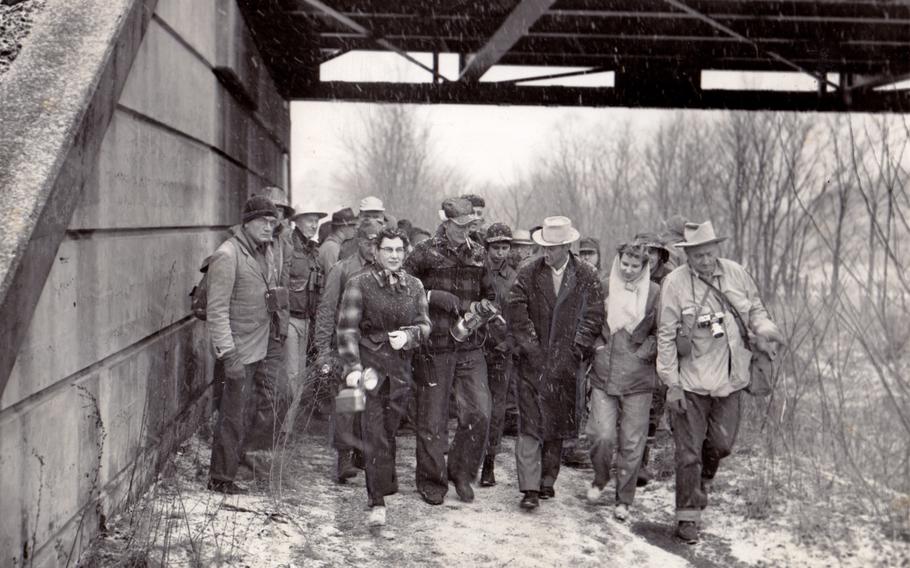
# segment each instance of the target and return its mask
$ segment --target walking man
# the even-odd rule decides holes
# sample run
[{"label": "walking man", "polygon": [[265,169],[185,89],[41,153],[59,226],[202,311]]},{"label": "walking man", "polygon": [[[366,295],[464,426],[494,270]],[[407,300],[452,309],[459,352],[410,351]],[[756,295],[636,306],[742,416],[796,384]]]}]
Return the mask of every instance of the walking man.
[{"label": "walking man", "polygon": [[[491,411],[490,393],[487,384],[487,368],[482,348],[483,332],[475,332],[461,341],[454,339],[452,331],[460,317],[485,300],[494,301],[494,288],[485,277],[484,248],[469,237],[469,230],[478,219],[469,200],[456,198],[443,201],[442,213],[445,218],[436,236],[417,245],[404,263],[405,270],[422,281],[427,292],[432,329],[426,349],[415,357],[415,379],[418,403],[416,484],[421,496],[430,505],[442,504],[451,479],[461,501],[472,502],[475,495],[471,486],[483,457]],[[457,406],[458,428],[449,447],[447,427],[449,398],[453,389]]]},{"label": "walking man", "polygon": [[698,540],[698,522],[707,503],[707,492],[722,459],[730,454],[739,427],[742,391],[749,385],[751,353],[746,347],[737,320],[737,314],[745,326],[751,343],[773,351],[772,343],[782,344],[785,340],[763,305],[753,280],[741,265],[731,260],[719,258],[719,243],[727,238],[715,236],[713,224],[709,221],[701,224],[685,223],[684,242],[675,245],[685,251],[687,262],[666,276],[662,287],[660,305],[657,370],[660,378],[667,386],[667,406],[670,410],[676,449],[676,504],[677,536],[690,544]]},{"label": "walking man", "polygon": [[595,269],[570,251],[570,247],[580,236],[568,217],[547,217],[541,229],[532,232],[532,240],[542,248],[542,256],[529,259],[519,267],[518,276],[509,296],[507,318],[519,350],[519,434],[516,446],[516,461],[520,491],[524,494],[520,504],[525,509],[537,509],[540,500],[555,497],[554,485],[559,471],[563,439],[577,437],[576,395],[578,370],[592,355],[594,342],[603,324],[603,292]]}]

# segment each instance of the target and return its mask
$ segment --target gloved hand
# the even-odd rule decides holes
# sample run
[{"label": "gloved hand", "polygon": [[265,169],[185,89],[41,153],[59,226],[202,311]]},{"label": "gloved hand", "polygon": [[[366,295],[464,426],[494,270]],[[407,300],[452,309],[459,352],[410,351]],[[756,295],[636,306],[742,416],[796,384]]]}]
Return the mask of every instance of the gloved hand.
[{"label": "gloved hand", "polygon": [[395,350],[399,350],[403,348],[406,344],[408,340],[408,336],[407,332],[401,330],[397,330],[388,333],[389,341],[391,347]]},{"label": "gloved hand", "polygon": [[687,410],[687,405],[683,389],[681,385],[675,385],[668,388],[666,399],[667,407],[673,412],[677,414],[685,414]]},{"label": "gloved hand", "polygon": [[432,290],[429,295],[428,305],[447,312],[459,313],[461,309],[461,302],[457,296],[451,292],[440,290]]}]

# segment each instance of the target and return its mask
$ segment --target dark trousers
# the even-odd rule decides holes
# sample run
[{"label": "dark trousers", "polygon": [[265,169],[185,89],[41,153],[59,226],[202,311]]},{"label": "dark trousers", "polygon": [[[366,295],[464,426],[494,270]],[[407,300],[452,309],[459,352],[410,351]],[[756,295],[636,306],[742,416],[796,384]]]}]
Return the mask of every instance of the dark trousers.
[{"label": "dark trousers", "polygon": [[520,491],[538,491],[543,487],[552,488],[555,484],[560,469],[563,440],[559,439],[542,441],[531,435],[519,433],[516,445],[516,465]]},{"label": "dark trousers", "polygon": [[741,390],[720,398],[685,392],[687,411],[683,414],[671,413],[676,451],[676,497],[677,521],[698,521],[702,510],[707,504],[707,496],[702,489],[702,478],[712,479],[716,473],[721,459],[729,455],[737,435],[741,410]]},{"label": "dark trousers", "polygon": [[489,430],[486,449],[486,455],[493,458],[498,452],[504,428],[505,417],[513,366],[511,355],[496,351],[486,353],[486,359],[488,374],[488,383],[491,399],[491,410]]},{"label": "dark trousers", "polygon": [[392,378],[388,378],[372,392],[367,393],[366,405],[361,417],[361,436],[363,440],[363,452],[365,465],[366,485],[370,507],[384,505],[384,496],[397,493],[398,486],[395,461],[396,457],[396,433],[402,417],[406,412],[410,392],[406,384],[402,385]]},{"label": "dark trousers", "polygon": [[257,370],[265,365],[265,359],[258,362],[245,365],[236,361],[226,361],[223,366],[224,379],[219,400],[219,413],[214,433],[209,478],[214,481],[228,482],[233,481],[243,455],[245,442],[256,416],[255,377]]},{"label": "dark trousers", "polygon": [[[487,366],[481,349],[418,354],[414,359],[415,380],[418,400],[416,486],[423,495],[443,496],[448,490],[448,480],[473,480],[482,460],[486,443],[491,410],[490,394],[487,384]],[[450,392],[454,392],[458,425],[452,443],[449,447],[447,425]],[[445,455],[448,448],[448,466]]]},{"label": "dark trousers", "polygon": [[251,430],[247,434],[248,449],[267,450],[273,449],[292,399],[287,371],[284,344],[278,340],[270,337],[265,358],[257,368],[254,378],[256,411]]}]

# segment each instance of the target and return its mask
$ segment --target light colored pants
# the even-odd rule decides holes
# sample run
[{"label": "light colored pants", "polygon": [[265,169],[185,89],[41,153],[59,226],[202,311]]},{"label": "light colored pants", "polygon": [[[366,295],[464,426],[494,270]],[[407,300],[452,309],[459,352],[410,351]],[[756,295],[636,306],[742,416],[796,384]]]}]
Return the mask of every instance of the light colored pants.
[{"label": "light colored pants", "polygon": [[520,433],[515,447],[516,457],[516,465],[520,491],[539,491],[542,487],[552,488],[559,474],[563,440],[561,439],[542,441],[532,436]]},{"label": "light colored pants", "polygon": [[[306,372],[307,348],[310,330],[310,319],[299,319],[292,316],[288,328],[288,334],[285,344],[285,357],[288,375],[291,385],[292,393],[296,394],[303,386],[303,380]],[[301,393],[305,396],[309,393]]]},{"label": "light colored pants", "polygon": [[635,495],[638,471],[640,467],[647,437],[652,392],[647,392],[623,396],[612,396],[597,388],[593,388],[591,396],[591,407],[586,429],[591,448],[590,453],[595,474],[594,485],[602,489],[608,482],[614,449],[618,446],[616,470],[616,501],[631,506]]}]

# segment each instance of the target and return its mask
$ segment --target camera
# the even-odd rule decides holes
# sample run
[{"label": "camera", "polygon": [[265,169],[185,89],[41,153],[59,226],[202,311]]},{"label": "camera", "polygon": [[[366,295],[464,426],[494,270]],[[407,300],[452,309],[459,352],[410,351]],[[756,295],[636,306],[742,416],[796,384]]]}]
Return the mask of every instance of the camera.
[{"label": "camera", "polygon": [[269,313],[277,312],[289,308],[289,291],[287,287],[277,287],[269,288],[266,292],[265,297],[267,309]]},{"label": "camera", "polygon": [[724,337],[725,334],[723,325],[724,319],[724,312],[713,312],[715,313],[705,314],[698,316],[696,322],[699,328],[710,328],[713,338],[719,338]]}]

